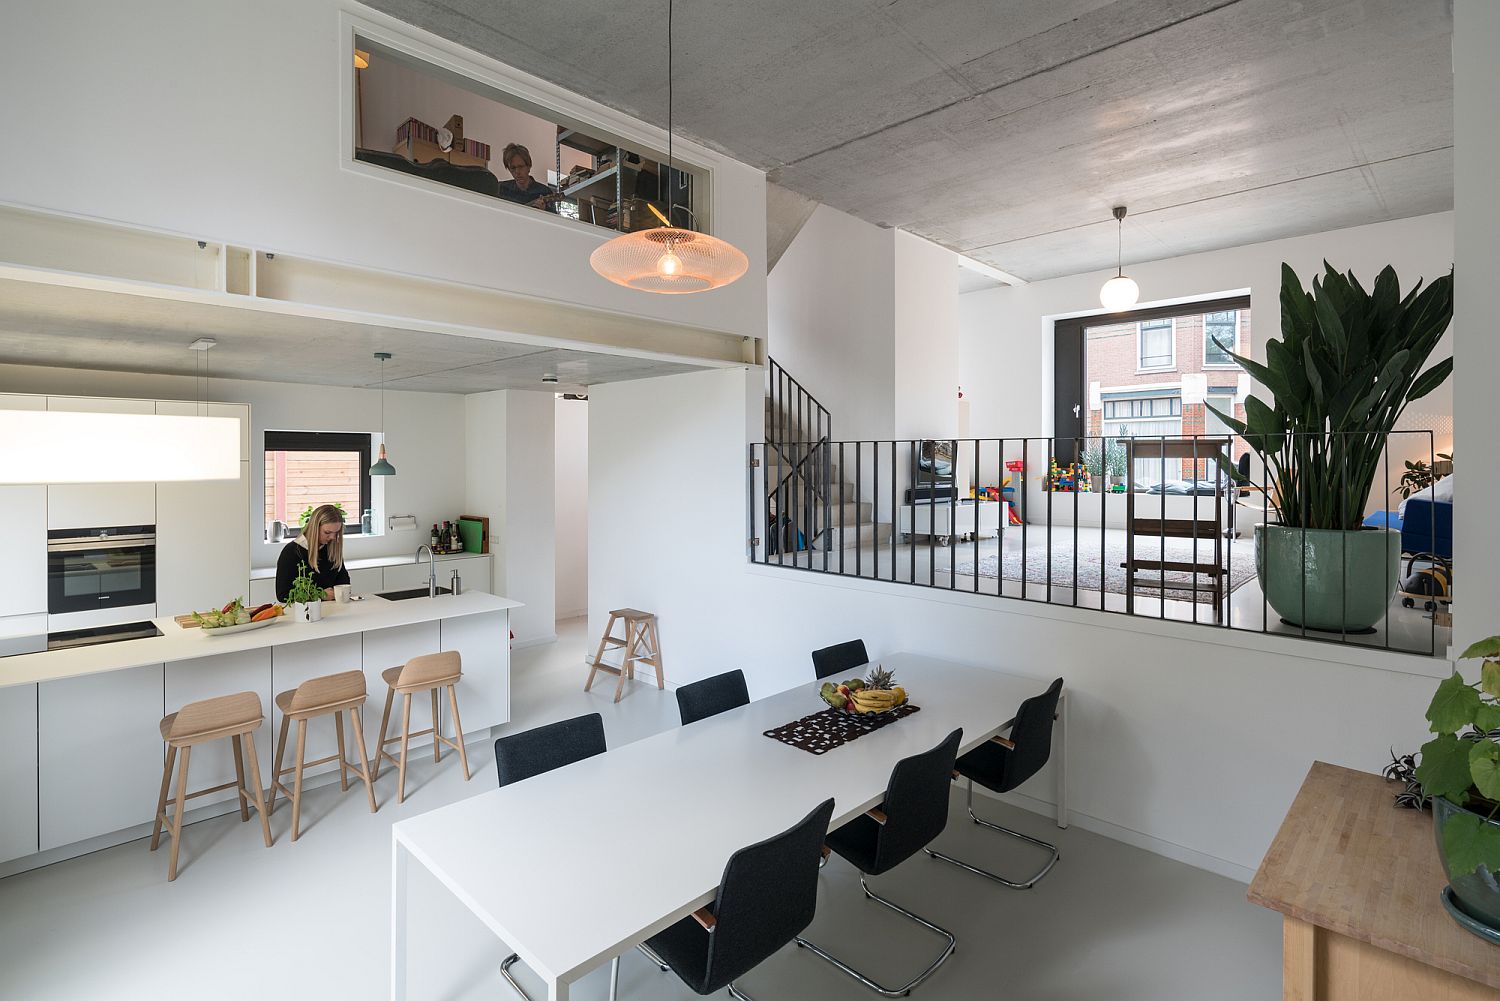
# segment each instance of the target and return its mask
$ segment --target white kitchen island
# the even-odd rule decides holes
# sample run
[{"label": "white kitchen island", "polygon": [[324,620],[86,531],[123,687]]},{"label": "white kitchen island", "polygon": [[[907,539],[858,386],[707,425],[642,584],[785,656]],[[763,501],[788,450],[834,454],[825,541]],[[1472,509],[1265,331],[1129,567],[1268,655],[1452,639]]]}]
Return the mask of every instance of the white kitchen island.
[{"label": "white kitchen island", "polygon": [[[163,636],[0,658],[0,803],[0,876],[139,837],[150,825],[161,778],[163,747],[157,727],[161,718],[191,701],[248,690],[260,695],[267,722],[256,735],[263,784],[268,783],[280,717],[273,696],[313,677],[359,668],[365,673],[369,698],[364,713],[365,740],[373,758],[386,690],[380,673],[421,654],[451,650],[461,653],[464,676],[457,693],[467,742],[481,740],[510,717],[509,611],[521,603],[482,592],[392,601],[373,596],[347,604],[324,603],[325,618],[312,624],[283,619],[266,628],[220,635],[180,627],[171,617],[153,620]],[[210,786],[233,780],[233,762],[227,741],[194,748],[190,788]],[[191,820],[235,809],[232,790],[192,800]],[[307,759],[334,754],[333,726],[309,726]],[[424,728],[427,706],[413,703],[413,728]],[[308,773],[332,773],[331,763]]]}]

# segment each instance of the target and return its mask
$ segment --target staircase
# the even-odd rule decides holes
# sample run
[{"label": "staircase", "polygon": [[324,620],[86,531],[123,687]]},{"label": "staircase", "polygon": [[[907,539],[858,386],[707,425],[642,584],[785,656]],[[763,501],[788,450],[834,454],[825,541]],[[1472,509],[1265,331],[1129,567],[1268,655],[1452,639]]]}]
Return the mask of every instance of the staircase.
[{"label": "staircase", "polygon": [[[802,548],[815,553],[890,543],[891,524],[876,522],[871,502],[853,503],[857,488],[839,467],[837,454],[830,446],[830,413],[774,360],[769,361],[765,414],[767,510],[784,513],[802,535]],[[784,527],[778,550],[784,555],[796,551],[795,535]]]}]

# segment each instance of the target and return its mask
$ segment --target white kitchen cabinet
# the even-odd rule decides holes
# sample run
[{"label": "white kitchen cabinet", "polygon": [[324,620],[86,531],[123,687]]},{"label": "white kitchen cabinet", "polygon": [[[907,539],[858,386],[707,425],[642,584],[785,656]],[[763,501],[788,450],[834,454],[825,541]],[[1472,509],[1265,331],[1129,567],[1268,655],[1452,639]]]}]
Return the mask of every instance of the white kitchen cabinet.
[{"label": "white kitchen cabinet", "polygon": [[470,739],[482,737],[489,727],[509,722],[511,715],[510,692],[510,673],[509,611],[499,611],[441,620],[441,650],[457,650],[462,656],[463,679],[457,689],[460,714],[465,733]]},{"label": "white kitchen cabinet", "polygon": [[244,530],[248,517],[250,486],[250,462],[241,462],[239,480],[162,482],[156,485],[157,551],[157,615],[168,616],[220,606],[236,596],[243,597],[250,568],[249,546]]},{"label": "white kitchen cabinet", "polygon": [[[362,658],[369,699],[365,715],[367,743],[373,764],[379,737],[380,722],[388,687],[381,677],[384,670],[403,665],[414,657],[439,651],[440,627],[436,621],[369,631],[364,634]],[[412,730],[426,729],[430,724],[431,700],[426,694],[413,695]],[[399,735],[404,697],[397,697],[393,704],[391,721],[387,730],[391,736]],[[425,735],[410,741],[409,748],[431,745],[431,736]],[[440,700],[439,719],[446,719],[446,696]],[[392,744],[387,750],[399,757],[399,744]]]},{"label": "white kitchen cabinet", "polygon": [[351,592],[356,595],[372,595],[385,589],[383,567],[370,567],[350,570]]},{"label": "white kitchen cabinet", "polygon": [[6,805],[0,811],[0,863],[34,853],[38,850],[37,825],[37,684],[0,688],[0,801]]},{"label": "white kitchen cabinet", "polygon": [[8,486],[0,486],[0,566],[6,569],[0,576],[0,617],[47,611],[47,552],[46,548],[47,488],[41,485]]},{"label": "white kitchen cabinet", "polygon": [[241,460],[247,462],[251,460],[251,440],[252,436],[250,408],[249,404],[223,403],[211,402],[206,404],[189,401],[155,401],[155,413],[159,415],[227,417],[239,419],[241,427]]},{"label": "white kitchen cabinet", "polygon": [[157,486],[153,483],[107,483],[103,484],[52,484],[47,487],[47,529],[60,529],[147,525],[157,523],[155,504]]},{"label": "white kitchen cabinet", "polygon": [[[425,560],[420,564],[400,564],[383,567],[383,590],[389,591],[402,590],[427,586],[429,579],[429,563]],[[443,582],[444,573],[440,563],[437,569],[439,585]]]},{"label": "white kitchen cabinet", "polygon": [[163,764],[163,746],[157,724],[163,715],[163,664],[41,683],[37,698],[39,850],[43,851],[150,822],[154,815]]},{"label": "white kitchen cabinet", "polygon": [[[260,699],[266,722],[254,735],[260,770],[259,784],[268,789],[275,737],[271,726],[272,713],[271,648],[262,648],[214,656],[214,645],[220,641],[217,637],[203,636],[204,657],[169,663],[165,667],[165,711],[172,714],[191,702],[247,691],[254,692]],[[215,786],[235,781],[233,750],[230,740],[217,740],[194,746],[190,765],[189,790]],[[189,800],[188,809],[220,802],[237,800],[237,793],[231,788]],[[250,763],[245,759],[248,783]]]},{"label": "white kitchen cabinet", "polygon": [[[271,650],[272,693],[291,690],[309,679],[362,668],[362,634],[356,633],[279,645]],[[335,755],[337,751],[333,716],[308,721],[305,759],[310,761]],[[290,728],[282,767],[289,767],[296,762],[297,725]],[[272,705],[267,708],[273,743],[279,736],[282,713]],[[304,629],[315,630],[317,625],[289,621],[270,628],[290,630]],[[304,777],[337,769],[336,761],[304,770]],[[266,763],[267,785],[274,765],[274,753]],[[357,760],[357,749],[347,745],[348,760]],[[305,831],[313,818],[304,813],[301,827]],[[289,789],[293,784],[293,776],[287,775],[283,781]]]},{"label": "white kitchen cabinet", "polygon": [[248,601],[252,607],[275,601],[275,578],[260,578],[249,581],[248,588]]}]

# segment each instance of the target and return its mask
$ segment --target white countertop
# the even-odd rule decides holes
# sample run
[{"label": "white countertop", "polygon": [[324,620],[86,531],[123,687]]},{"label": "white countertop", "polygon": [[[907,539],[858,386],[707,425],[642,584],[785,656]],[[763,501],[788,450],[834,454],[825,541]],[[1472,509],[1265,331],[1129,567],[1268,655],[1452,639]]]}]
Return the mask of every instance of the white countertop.
[{"label": "white countertop", "polygon": [[152,619],[163,636],[0,658],[0,687],[57,680],[72,677],[283,645],[311,640],[522,607],[520,602],[476,591],[458,595],[444,595],[393,601],[370,595],[360,601],[343,604],[324,601],[322,621],[312,623],[296,622],[286,617],[265,628],[214,636],[198,628],[183,629],[170,617]]},{"label": "white countertop", "polygon": [[[391,555],[385,556],[345,560],[345,569],[352,570],[391,566],[412,565],[426,560],[418,561],[414,555]],[[492,554],[462,552],[451,554],[437,554],[436,559],[440,562],[468,559],[487,558]],[[250,580],[275,579],[277,567],[273,566],[252,568],[250,572]]]}]

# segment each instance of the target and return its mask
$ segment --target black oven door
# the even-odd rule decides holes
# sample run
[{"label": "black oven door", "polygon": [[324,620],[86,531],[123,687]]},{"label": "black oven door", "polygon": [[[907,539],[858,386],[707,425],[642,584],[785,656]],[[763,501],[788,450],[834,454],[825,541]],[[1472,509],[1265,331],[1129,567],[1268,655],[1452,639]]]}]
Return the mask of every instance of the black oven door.
[{"label": "black oven door", "polygon": [[48,564],[48,611],[53,614],[155,603],[156,550],[154,536],[139,532],[114,538],[90,539],[70,531],[65,537],[49,539]]}]

